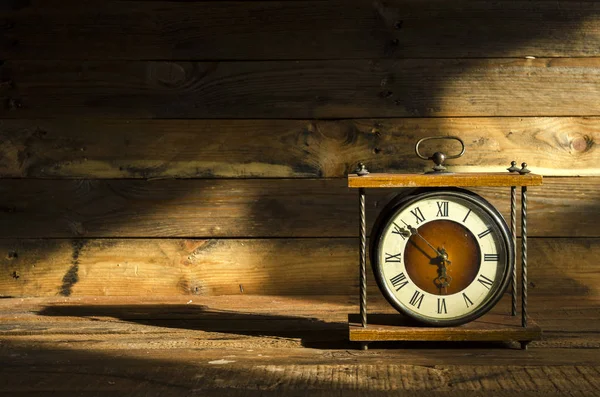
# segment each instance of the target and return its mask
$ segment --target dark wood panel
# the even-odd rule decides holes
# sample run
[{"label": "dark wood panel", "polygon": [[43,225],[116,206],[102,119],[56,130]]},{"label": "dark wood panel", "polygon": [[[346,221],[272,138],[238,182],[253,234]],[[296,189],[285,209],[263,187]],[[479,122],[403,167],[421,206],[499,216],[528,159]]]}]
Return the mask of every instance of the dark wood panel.
[{"label": "dark wood panel", "polygon": [[454,2],[399,0],[381,2],[359,1],[267,1],[230,2],[120,1],[39,1],[9,1],[13,4],[0,8],[0,49],[5,59],[185,59],[195,60],[234,59],[308,59],[442,57],[596,56],[600,55],[600,8],[596,2],[546,1],[466,1]]},{"label": "dark wood panel", "polygon": [[[431,166],[414,155],[414,144],[420,138],[442,134],[458,135],[467,143],[465,157],[447,162],[457,171],[503,171],[512,160],[527,161],[534,172],[545,175],[600,175],[597,144],[600,140],[600,118],[553,117],[533,118],[503,117],[499,118],[423,118],[322,121],[298,120],[152,120],[62,119],[0,120],[0,175],[4,177],[116,178],[263,177],[344,177],[362,160],[372,172],[420,172]],[[429,152],[438,147],[451,153],[459,148],[437,141],[424,149]]]},{"label": "dark wood panel", "polygon": [[[221,295],[356,295],[358,287],[358,248],[356,239],[227,239],[221,240],[115,239],[65,240],[0,240],[0,265],[3,270],[0,274],[0,296],[132,296]],[[597,258],[600,253],[600,239],[532,238],[529,242],[529,270],[530,295],[581,296],[597,296],[600,292],[600,265]],[[369,269],[369,294],[380,296]]]},{"label": "dark wood panel", "polygon": [[346,118],[369,117],[469,116],[574,116],[600,115],[600,58],[559,58],[555,59],[478,59],[463,60],[443,59],[403,60],[214,62],[8,61],[2,65],[0,72],[4,84],[0,88],[0,99],[4,105],[0,110],[1,118],[70,117],[92,116],[118,118]]},{"label": "dark wood panel", "polygon": [[[220,180],[40,180],[14,179],[0,181],[0,238],[91,237],[356,237],[358,231],[357,192],[346,187],[347,181],[343,179],[301,180],[288,179]],[[599,236],[598,224],[600,215],[598,196],[600,178],[546,178],[544,186],[529,188],[529,236]],[[474,190],[489,200],[508,218],[510,190],[506,188],[479,188]],[[393,189],[369,190],[367,213],[370,226],[378,212],[394,193]]]}]

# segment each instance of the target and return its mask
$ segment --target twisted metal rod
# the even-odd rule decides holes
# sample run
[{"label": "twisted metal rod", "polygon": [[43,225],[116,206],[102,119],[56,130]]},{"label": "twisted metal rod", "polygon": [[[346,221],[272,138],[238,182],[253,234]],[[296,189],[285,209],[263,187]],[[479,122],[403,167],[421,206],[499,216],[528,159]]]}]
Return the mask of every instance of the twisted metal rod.
[{"label": "twisted metal rod", "polygon": [[521,220],[522,244],[521,249],[522,281],[522,326],[527,328],[527,187],[523,186],[521,190]]},{"label": "twisted metal rod", "polygon": [[[517,223],[516,216],[516,187],[512,185],[511,190],[511,236],[513,244],[513,257],[516,259],[517,255],[517,251],[516,247],[517,243],[516,236]],[[512,305],[511,316],[517,316],[517,269],[516,260],[512,270]]]},{"label": "twisted metal rod", "polygon": [[365,188],[359,188],[359,203],[360,223],[359,227],[360,247],[360,300],[360,312],[362,327],[367,327],[367,301],[366,268],[366,226],[365,203]]}]

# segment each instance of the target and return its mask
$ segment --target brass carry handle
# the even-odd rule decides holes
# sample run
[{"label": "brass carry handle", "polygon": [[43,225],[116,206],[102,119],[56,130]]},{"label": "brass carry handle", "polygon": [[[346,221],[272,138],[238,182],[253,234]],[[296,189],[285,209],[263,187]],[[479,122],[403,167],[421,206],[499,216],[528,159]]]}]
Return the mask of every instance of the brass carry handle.
[{"label": "brass carry handle", "polygon": [[[461,157],[465,152],[465,145],[462,139],[456,136],[434,136],[432,137],[426,137],[421,139],[416,143],[415,148],[415,152],[418,157],[424,160],[432,160],[436,164],[433,168],[433,172],[447,172],[443,162],[447,159],[455,159]],[[438,151],[434,153],[429,157],[423,156],[419,150],[420,144],[429,140],[454,140],[459,141],[462,147],[460,153],[451,156],[447,156],[443,153]]]},{"label": "brass carry handle", "polygon": [[421,139],[416,143],[415,148],[415,152],[418,157],[424,160],[431,160],[433,156],[427,157],[423,156],[419,151],[420,144],[426,141],[431,140],[455,140],[459,141],[462,147],[461,151],[459,154],[451,156],[445,156],[446,159],[454,159],[462,157],[465,152],[465,145],[462,139],[456,136],[435,136],[431,137],[426,137]]}]

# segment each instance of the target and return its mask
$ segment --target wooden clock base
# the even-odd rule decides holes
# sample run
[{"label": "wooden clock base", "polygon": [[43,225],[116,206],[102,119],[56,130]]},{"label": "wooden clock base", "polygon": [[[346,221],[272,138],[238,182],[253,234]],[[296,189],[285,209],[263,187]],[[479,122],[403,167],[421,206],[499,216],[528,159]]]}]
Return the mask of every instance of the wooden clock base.
[{"label": "wooden clock base", "polygon": [[349,335],[350,341],[361,342],[362,349],[366,350],[368,343],[378,341],[444,341],[467,342],[519,342],[524,350],[529,342],[541,339],[542,330],[535,322],[529,319],[527,328],[521,327],[521,316],[516,316],[493,314],[487,314],[472,322],[454,327],[430,327],[419,325],[411,319],[398,314],[376,314],[368,314],[366,329],[362,327],[359,314],[349,314],[348,318],[349,326]]}]

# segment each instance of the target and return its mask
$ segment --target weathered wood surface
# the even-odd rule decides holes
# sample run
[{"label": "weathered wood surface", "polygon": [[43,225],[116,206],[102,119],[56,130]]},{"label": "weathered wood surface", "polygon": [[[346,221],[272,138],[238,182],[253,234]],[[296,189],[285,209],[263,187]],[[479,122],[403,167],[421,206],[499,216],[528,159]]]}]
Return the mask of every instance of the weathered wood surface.
[{"label": "weathered wood surface", "polygon": [[[68,394],[77,391],[84,394],[171,395],[249,395],[253,396],[326,395],[376,396],[393,394],[413,396],[470,396],[483,393],[490,396],[554,395],[597,396],[600,369],[599,302],[597,298],[575,299],[566,297],[531,299],[530,311],[545,327],[545,340],[533,342],[527,352],[498,345],[413,344],[407,349],[380,349],[399,345],[371,345],[371,350],[362,353],[347,342],[346,314],[357,308],[356,300],[332,296],[313,299],[277,297],[195,297],[192,303],[186,298],[98,298],[4,299],[0,301],[0,379],[3,393],[10,395]],[[585,308],[591,332],[582,332],[575,327]],[[372,302],[373,309],[385,309],[380,302]],[[550,310],[559,306],[566,310]]]},{"label": "weathered wood surface", "polygon": [[420,187],[446,187],[451,186],[472,187],[489,186],[500,187],[523,186],[538,186],[542,185],[542,176],[530,173],[524,175],[505,173],[448,173],[432,175],[399,174],[385,173],[373,173],[361,176],[354,174],[348,175],[348,186],[352,188],[397,188]]},{"label": "weathered wood surface", "polygon": [[[127,334],[131,336],[130,342],[138,346],[151,348],[153,344],[142,346],[146,334],[163,339],[163,344],[177,348],[189,331],[198,331],[196,337],[188,341],[190,347],[201,348],[222,347],[274,347],[291,348],[303,346],[311,347],[326,341],[331,342],[329,348],[347,347],[347,315],[358,310],[358,296],[252,296],[180,297],[172,296],[164,297],[155,295],[144,297],[64,297],[3,299],[0,308],[0,335],[20,340],[34,335],[40,342],[51,341],[54,335],[62,335],[90,348],[103,349],[120,348],[110,345],[111,340],[91,339],[90,336]],[[565,295],[560,296],[532,295],[528,312],[544,330],[544,340],[534,342],[532,346],[551,348],[600,348],[600,302],[597,296],[578,297]],[[390,314],[398,313],[380,296],[370,295],[370,312]],[[505,314],[511,305],[507,296],[491,312],[498,314]],[[555,364],[567,364],[574,358],[554,357]],[[450,353],[447,363],[458,363],[465,358],[463,353],[459,359]],[[524,353],[524,364],[535,363],[534,358]],[[508,364],[509,356],[499,355],[500,364]],[[486,364],[482,357],[471,363],[477,365]],[[171,334],[176,343],[162,336]],[[541,354],[543,364],[550,357]],[[269,337],[265,339],[256,338],[257,334]],[[582,358],[581,364],[590,363]],[[494,349],[487,351],[493,354]]]},{"label": "weathered wood surface", "polygon": [[[357,310],[357,197],[342,178],[362,160],[374,171],[418,172],[429,166],[412,156],[413,143],[421,136],[458,133],[470,144],[468,156],[455,162],[460,170],[490,171],[508,166],[509,160],[526,161],[542,175],[598,175],[596,144],[600,111],[599,5],[593,2],[422,2],[399,0],[382,2],[260,1],[235,2],[15,0],[0,4],[0,176],[25,180],[0,180],[0,296],[52,296],[48,299],[0,299],[0,394],[223,395],[374,395],[395,392],[402,395],[595,395],[600,388],[599,234],[598,180],[592,179],[552,179],[530,192],[530,235],[547,238],[530,238],[530,313],[546,331],[546,340],[535,342],[529,352],[483,346],[415,346],[411,349],[357,352],[347,342],[346,314]],[[96,178],[178,178],[333,177],[341,179],[109,181]],[[508,214],[508,193],[498,188],[478,190]],[[369,222],[389,198],[389,192],[375,191],[368,197]],[[370,309],[389,311],[369,277]],[[130,295],[136,298],[102,298],[98,295]],[[46,178],[91,178],[87,180],[36,180]],[[284,297],[290,294],[313,295],[307,298]]]},{"label": "weathered wood surface", "polygon": [[[355,296],[358,291],[358,239],[312,239],[257,239],[195,240],[141,239],[43,240],[0,240],[0,296],[117,296],[234,295],[242,297],[250,295],[342,295]],[[530,238],[529,243],[529,295],[579,296],[600,296],[600,239]],[[380,294],[369,269],[369,293],[376,296]]]},{"label": "weathered wood surface", "polygon": [[[441,134],[460,136],[466,143],[466,156],[448,162],[449,166],[458,171],[504,171],[512,160],[526,161],[534,172],[545,175],[600,175],[598,144],[600,140],[600,118],[543,117],[535,118],[424,118],[323,121],[317,120],[162,120],[55,119],[0,120],[0,177],[116,178],[311,177],[344,177],[355,168],[358,161],[364,162],[372,172],[420,172],[431,167],[431,163],[418,159],[414,154],[414,145],[418,139]],[[451,153],[456,150],[456,144],[437,141],[422,147],[429,152],[439,148]]]},{"label": "weathered wood surface", "polygon": [[[358,228],[357,191],[346,187],[347,180],[341,179],[163,180],[49,180],[8,179],[0,181],[0,238],[99,237],[356,237]],[[543,186],[529,188],[529,236],[545,236],[598,237],[600,178],[546,178]],[[475,188],[475,192],[479,193],[499,209],[509,220],[510,188]],[[367,213],[370,226],[381,209],[394,194],[392,189],[370,190],[367,199]]]},{"label": "weathered wood surface", "polygon": [[[338,361],[320,365],[296,364],[298,352],[284,363],[274,365],[268,360],[248,360],[249,353],[242,353],[228,359],[212,359],[223,355],[213,351],[196,353],[196,363],[188,351],[172,358],[163,350],[150,350],[144,357],[140,351],[125,352],[115,359],[112,353],[62,350],[49,352],[40,352],[21,347],[8,349],[7,353],[17,355],[18,368],[4,367],[0,375],[9,396],[71,395],[152,396],[247,396],[273,397],[310,395],[320,397],[339,396],[364,397],[403,396],[414,397],[441,396],[461,396],[518,397],[570,396],[577,397],[598,396],[596,380],[600,367],[595,365],[527,366],[516,363],[510,366],[491,365],[479,367],[469,365],[455,366],[436,365],[416,366],[404,363],[407,358],[399,355],[393,359],[383,360],[386,364],[357,364],[351,352],[342,352],[341,357],[351,362]],[[40,359],[41,363],[27,367],[22,362],[22,353]],[[263,353],[280,358],[282,353],[293,354],[287,350],[261,349]],[[209,361],[218,362],[235,361],[227,365],[210,365]],[[53,353],[59,364],[49,364],[49,358]]]},{"label": "weathered wood surface", "polygon": [[211,62],[122,61],[6,61],[1,65],[0,76],[4,83],[0,89],[0,118],[64,117],[159,118],[340,118],[450,116],[591,116],[600,114],[600,58],[543,58],[537,59],[409,59],[392,60]]},{"label": "weathered wood surface", "polygon": [[0,49],[6,59],[239,59],[359,59],[370,58],[445,57],[596,56],[600,55],[600,8],[596,2],[549,1],[483,1],[455,2],[396,0],[383,2],[357,1],[249,1],[235,4],[219,1],[188,2],[162,1],[143,2],[125,1],[50,1],[46,0],[14,1],[0,7],[2,39]]}]

